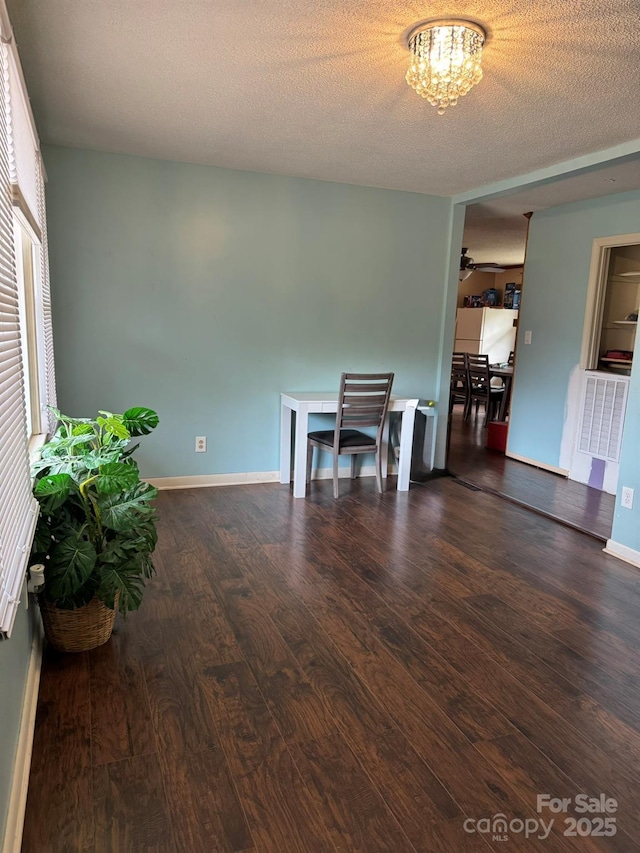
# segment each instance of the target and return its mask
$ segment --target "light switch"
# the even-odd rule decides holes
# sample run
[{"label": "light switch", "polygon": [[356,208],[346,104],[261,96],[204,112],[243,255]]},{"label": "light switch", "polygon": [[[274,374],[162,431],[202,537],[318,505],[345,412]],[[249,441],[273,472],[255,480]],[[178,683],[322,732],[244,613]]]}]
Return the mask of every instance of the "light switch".
[{"label": "light switch", "polygon": [[525,330],[524,340],[524,344],[529,346],[532,342],[532,332],[531,330],[527,330],[526,332]]}]

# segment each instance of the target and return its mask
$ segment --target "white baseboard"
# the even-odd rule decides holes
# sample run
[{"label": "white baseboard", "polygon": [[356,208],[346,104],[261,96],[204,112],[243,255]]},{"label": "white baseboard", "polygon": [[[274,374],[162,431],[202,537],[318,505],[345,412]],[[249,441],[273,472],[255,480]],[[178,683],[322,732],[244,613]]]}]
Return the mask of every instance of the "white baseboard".
[{"label": "white baseboard", "polygon": [[558,474],[565,477],[569,477],[569,470],[552,465],[511,452],[507,450],[505,454],[508,457],[521,462]]},{"label": "white baseboard", "polygon": [[3,844],[2,853],[20,853],[22,842],[33,742],[42,659],[43,643],[42,628],[37,624],[30,656],[18,741],[12,779],[12,785]]},{"label": "white baseboard", "polygon": [[[150,478],[145,480],[160,490],[183,489],[226,486],[233,485],[271,483],[280,481],[280,471],[275,471],[202,475]],[[332,468],[320,468],[313,471],[313,479],[332,479]],[[375,465],[367,465],[358,468],[358,476],[375,476]],[[350,477],[350,466],[341,466],[339,470],[339,478],[346,478]],[[396,465],[390,460],[390,469],[395,473]]]},{"label": "white baseboard", "polygon": [[279,471],[268,471],[266,472],[257,472],[201,475],[149,478],[145,480],[160,490],[211,487],[272,482],[279,482],[280,476]]},{"label": "white baseboard", "polygon": [[640,568],[640,551],[635,550],[609,539],[603,551],[608,554],[618,558],[630,564]]}]

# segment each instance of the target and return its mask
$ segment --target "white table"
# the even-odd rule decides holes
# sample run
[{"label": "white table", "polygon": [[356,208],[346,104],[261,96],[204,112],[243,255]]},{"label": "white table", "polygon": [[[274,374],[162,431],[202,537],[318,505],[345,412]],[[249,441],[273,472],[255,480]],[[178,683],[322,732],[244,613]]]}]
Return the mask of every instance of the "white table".
[{"label": "white table", "polygon": [[[337,412],[338,392],[281,392],[280,482],[285,485],[291,481],[291,430],[292,412],[296,413],[294,444],[294,479],[293,496],[298,499],[306,496],[306,466],[308,419],[310,414]],[[409,484],[415,415],[420,399],[408,398],[392,394],[389,405],[389,412],[399,412],[402,418],[397,488],[400,491],[408,491]],[[388,457],[388,437],[389,423],[388,416],[384,430],[382,449],[382,476],[387,477]]]}]

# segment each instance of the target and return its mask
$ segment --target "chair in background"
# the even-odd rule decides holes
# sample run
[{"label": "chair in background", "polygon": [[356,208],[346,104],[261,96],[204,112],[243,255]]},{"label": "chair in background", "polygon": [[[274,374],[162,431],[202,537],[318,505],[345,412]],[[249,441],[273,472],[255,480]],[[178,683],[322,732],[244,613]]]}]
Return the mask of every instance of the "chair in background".
[{"label": "chair in background", "polygon": [[512,349],[509,354],[508,359],[508,366],[512,366],[514,365],[515,357],[515,353]]},{"label": "chair in background", "polygon": [[490,418],[497,414],[505,387],[495,388],[491,386],[491,379],[488,359],[488,355],[484,354],[478,355],[467,353],[467,376],[469,399],[468,409],[465,419],[469,418],[473,404],[475,403],[476,418],[480,402],[485,405],[485,413],[484,426],[486,426]]},{"label": "chair in background", "polygon": [[467,411],[469,404],[468,382],[467,373],[467,354],[462,352],[454,352],[452,356],[451,379],[449,410],[449,414],[451,414],[456,403],[464,403],[464,414],[465,420],[468,416]]},{"label": "chair in background", "polygon": [[[308,436],[307,463],[306,480],[310,482],[314,447],[332,453],[333,457],[333,498],[339,497],[338,462],[340,455],[348,454],[352,456],[351,465],[351,479],[355,477],[356,469],[355,464],[357,454],[375,452],[376,479],[379,493],[383,491],[381,456],[383,430],[388,408],[394,374],[352,374],[342,373],[341,378],[335,429],[310,432]],[[359,428],[376,427],[375,437],[362,433]]]}]

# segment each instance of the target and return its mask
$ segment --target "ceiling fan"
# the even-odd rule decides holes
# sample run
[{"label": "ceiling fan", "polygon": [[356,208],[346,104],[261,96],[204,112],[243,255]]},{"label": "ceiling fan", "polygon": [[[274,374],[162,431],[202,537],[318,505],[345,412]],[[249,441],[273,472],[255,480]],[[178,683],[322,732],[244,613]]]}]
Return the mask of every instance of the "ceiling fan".
[{"label": "ceiling fan", "polygon": [[469,277],[474,271],[496,273],[506,272],[506,268],[495,263],[481,263],[475,264],[472,257],[467,255],[467,248],[463,246],[461,256],[460,263],[459,280],[462,281]]}]

